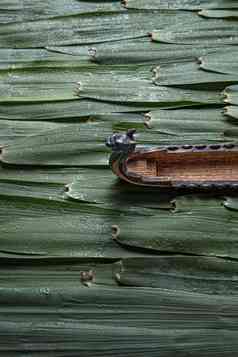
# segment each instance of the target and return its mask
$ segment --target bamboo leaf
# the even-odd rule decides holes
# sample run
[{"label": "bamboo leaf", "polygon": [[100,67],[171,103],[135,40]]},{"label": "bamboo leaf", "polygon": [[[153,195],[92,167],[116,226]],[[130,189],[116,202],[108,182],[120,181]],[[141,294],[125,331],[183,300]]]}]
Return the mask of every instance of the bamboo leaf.
[{"label": "bamboo leaf", "polygon": [[[148,12],[140,11],[136,12],[117,11],[106,13],[107,12],[80,15],[64,16],[49,19],[34,21],[29,21],[6,24],[1,25],[0,30],[0,48],[41,48],[47,46],[51,46],[100,43],[109,41],[144,37],[154,29],[159,29],[178,21],[191,21],[192,14],[184,12],[177,13],[171,12],[158,12],[154,11]],[[148,22],[148,15],[150,19]]]},{"label": "bamboo leaf", "polygon": [[238,85],[234,85],[226,88],[225,89],[223,93],[225,98],[224,101],[226,103],[232,104],[234,105],[238,105]]},{"label": "bamboo leaf", "polygon": [[[151,41],[147,38],[141,38],[143,39],[138,39],[116,42],[111,42],[108,44],[100,44],[94,45],[90,52],[92,60],[100,64],[114,64],[151,63],[156,65],[166,63],[173,63],[196,60],[200,56],[204,56],[209,53],[217,53],[231,51],[234,49],[229,46],[225,47],[211,44],[207,45],[201,45],[197,44],[196,47],[189,45],[185,46],[173,44],[159,43]],[[72,54],[76,55],[80,54],[81,46],[73,46],[68,47],[58,47],[54,49],[67,54]]]},{"label": "bamboo leaf", "polygon": [[[140,110],[146,111],[152,108],[152,107],[149,103],[143,107],[134,105],[115,103],[108,103],[84,99],[82,100],[56,101],[42,102],[19,102],[1,103],[0,108],[0,118],[10,120],[25,120],[29,121],[42,120],[70,120],[81,121],[86,119],[84,118],[93,117],[112,113],[123,112],[121,113],[137,112]],[[123,118],[126,118],[125,114]]]},{"label": "bamboo leaf", "polygon": [[12,49],[8,48],[0,49],[0,70],[8,69],[10,70],[28,68],[55,68],[57,67],[64,68],[81,67],[90,66],[88,50],[86,46],[81,46],[80,51],[80,55],[74,56],[67,54],[58,53],[44,49]]},{"label": "bamboo leaf", "polygon": [[0,146],[5,146],[15,140],[30,136],[39,134],[44,131],[57,129],[57,128],[65,126],[62,124],[60,124],[48,122],[39,122],[35,121],[31,122],[6,120],[0,120]]},{"label": "bamboo leaf", "polygon": [[185,86],[201,84],[200,89],[203,87],[206,89],[208,84],[212,84],[214,89],[215,87],[222,89],[226,86],[226,82],[232,84],[238,82],[238,74],[233,73],[231,74],[223,74],[212,72],[202,71],[203,67],[198,65],[196,62],[184,62],[180,63],[176,63],[157,66],[154,70],[154,75],[153,82],[158,85],[167,85],[171,86],[174,85]]},{"label": "bamboo leaf", "polygon": [[204,293],[208,294],[227,295],[237,295],[237,262],[226,261],[222,259],[191,256],[167,256],[163,257],[159,257],[123,259],[121,262],[117,263],[118,267],[116,271],[116,278],[121,285],[131,286],[150,287],[172,290]]},{"label": "bamboo leaf", "polygon": [[4,167],[0,166],[0,180],[6,182],[22,182],[26,183],[30,182],[35,183],[39,183],[60,184],[65,185],[71,182],[78,176],[81,170],[77,167],[56,167],[48,168],[50,167],[44,168],[35,168],[31,167],[30,170],[26,168],[14,168]]},{"label": "bamboo leaf", "polygon": [[80,166],[106,166],[108,159],[108,153],[102,138],[108,137],[109,131],[107,128],[104,133],[100,128],[100,123],[94,123],[92,129],[92,124],[70,125],[64,126],[59,129],[43,132],[42,134],[29,137],[25,140],[17,140],[12,144],[4,147],[2,151],[2,162],[10,164],[27,165],[36,165],[43,166],[47,165]]},{"label": "bamboo leaf", "polygon": [[47,19],[60,16],[67,16],[72,15],[85,14],[93,12],[107,12],[116,11],[120,10],[120,4],[117,2],[113,2],[103,1],[95,2],[75,0],[55,0],[54,3],[48,0],[39,1],[33,0],[13,0],[5,2],[1,1],[0,6],[0,10],[6,16],[3,16],[3,23],[13,22],[32,21],[32,20]]},{"label": "bamboo leaf", "polygon": [[234,119],[238,119],[238,107],[236,106],[226,106],[224,109],[224,114],[228,116],[229,118]]},{"label": "bamboo leaf", "polygon": [[222,109],[209,108],[211,109],[204,108],[199,109],[181,109],[177,110],[167,109],[155,110],[145,115],[145,123],[150,129],[152,133],[158,132],[159,138],[163,136],[171,137],[172,135],[171,141],[175,142],[178,138],[181,140],[190,140],[194,143],[202,140],[204,141],[218,141],[229,140],[228,133],[234,129],[236,130],[236,125],[226,119],[221,110]]},{"label": "bamboo leaf", "polygon": [[203,10],[199,12],[199,16],[200,15],[207,18],[237,18],[238,16],[238,12],[235,8],[234,10]]},{"label": "bamboo leaf", "polygon": [[8,258],[30,259],[49,258],[59,257],[66,258],[106,258],[113,259],[125,256],[130,256],[141,255],[141,253],[133,253],[117,246],[110,238],[110,227],[112,223],[112,210],[110,214],[93,214],[92,208],[90,213],[83,213],[78,210],[73,213],[64,213],[64,220],[62,220],[62,213],[57,215],[40,216],[36,217],[27,216],[18,218],[12,218],[10,226],[8,220],[1,220],[1,243],[0,256]]},{"label": "bamboo leaf", "polygon": [[237,63],[234,59],[238,57],[238,51],[236,50],[232,50],[228,52],[230,53],[224,52],[218,53],[215,55],[211,54],[204,57],[200,57],[200,68],[201,68],[207,71],[215,72],[225,74],[232,74],[234,78],[238,72],[238,67]]},{"label": "bamboo leaf", "polygon": [[76,82],[81,80],[91,80],[93,75],[95,81],[99,81],[106,76],[110,78],[110,80],[129,80],[130,78],[137,79],[151,79],[151,66],[139,66],[135,65],[127,66],[98,66],[92,63],[87,65],[87,63],[76,68],[50,68],[26,69],[10,71],[3,71],[0,75],[1,80],[0,93],[0,102],[39,101],[54,101],[71,100],[77,98],[75,92]]},{"label": "bamboo leaf", "polygon": [[168,43],[181,44],[188,44],[195,45],[200,44],[235,45],[238,43],[237,22],[232,20],[226,21],[228,20],[211,20],[202,22],[198,21],[194,21],[191,25],[191,23],[176,24],[165,29],[160,30],[152,32],[152,39],[155,41]]},{"label": "bamboo leaf", "polygon": [[238,6],[235,1],[229,0],[211,0],[213,1],[205,0],[189,0],[191,1],[183,0],[176,1],[170,0],[165,1],[161,0],[122,0],[123,4],[130,9],[166,9],[173,10],[171,9],[188,10],[213,9],[234,9],[238,8]]},{"label": "bamboo leaf", "polygon": [[[139,188],[119,182],[110,170],[102,170],[84,169],[68,187],[67,196],[77,201],[84,202],[93,203],[103,207],[107,207],[128,213],[131,212],[136,212],[137,215],[144,215],[148,214],[153,215],[154,211],[147,208],[155,208],[168,209],[172,207],[171,202],[172,195],[167,194],[155,195],[154,191]],[[95,174],[97,178],[95,183]]]},{"label": "bamboo leaf", "polygon": [[[190,208],[185,212],[177,212],[165,214],[158,219],[156,216],[148,217],[145,219],[130,221],[115,220],[115,224],[119,227],[113,235],[114,239],[120,244],[133,249],[144,249],[148,251],[181,253],[211,256],[215,256],[237,258],[238,254],[237,227],[237,215],[221,206],[221,205],[215,209],[206,209],[204,213],[200,210],[193,210],[192,202]],[[176,198],[176,206],[180,199]]]},{"label": "bamboo leaf", "polygon": [[221,97],[214,91],[187,90],[176,88],[170,88],[162,86],[155,86],[145,81],[138,81],[132,80],[128,81],[114,82],[112,80],[102,79],[100,83],[89,81],[84,81],[80,82],[78,95],[82,98],[94,99],[98,100],[123,103],[135,103],[144,105],[146,103],[154,104],[158,106],[161,105],[181,106],[199,104],[217,104],[221,103]]}]

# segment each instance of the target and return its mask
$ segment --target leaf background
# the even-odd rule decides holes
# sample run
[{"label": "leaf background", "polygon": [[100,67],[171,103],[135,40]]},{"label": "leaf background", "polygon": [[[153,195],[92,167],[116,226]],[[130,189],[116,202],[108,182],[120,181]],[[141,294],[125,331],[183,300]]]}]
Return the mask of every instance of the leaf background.
[{"label": "leaf background", "polygon": [[[237,4],[233,1],[182,0],[170,1],[141,0],[111,1],[88,0],[50,1],[11,0],[0,2],[0,206],[0,351],[3,356],[113,356],[200,356],[229,356],[237,354],[237,310],[238,202],[237,193],[210,195],[162,193],[149,189],[141,189],[119,182],[108,168],[109,153],[104,144],[105,138],[113,132],[137,128],[139,145],[153,145],[175,143],[236,142],[238,133],[237,22]],[[93,271],[95,278],[88,287],[81,277],[81,272]],[[120,233],[113,241],[111,225],[120,226]]]}]

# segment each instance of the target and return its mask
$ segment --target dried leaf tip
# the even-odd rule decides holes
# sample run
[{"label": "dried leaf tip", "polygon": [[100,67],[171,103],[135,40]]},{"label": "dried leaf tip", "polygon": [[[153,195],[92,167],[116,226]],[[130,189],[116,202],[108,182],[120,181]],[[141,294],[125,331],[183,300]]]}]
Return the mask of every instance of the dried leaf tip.
[{"label": "dried leaf tip", "polygon": [[97,49],[95,48],[89,48],[88,52],[89,56],[93,57],[94,58],[95,58],[97,51]]},{"label": "dried leaf tip", "polygon": [[144,125],[149,129],[153,128],[152,127],[151,122],[151,117],[150,113],[146,113],[145,115],[144,113]]},{"label": "dried leaf tip", "polygon": [[117,239],[120,233],[120,229],[118,225],[112,225],[111,229],[112,227],[112,239],[115,239],[113,240]]},{"label": "dried leaf tip", "polygon": [[92,270],[88,270],[90,271],[81,271],[80,274],[80,280],[82,284],[88,287],[92,286],[91,285],[95,280],[95,272]]},{"label": "dried leaf tip", "polygon": [[152,71],[154,75],[152,78],[152,82],[155,83],[158,79],[159,81],[159,76],[161,67],[159,66],[158,66],[153,69],[152,70]]},{"label": "dried leaf tip", "polygon": [[121,2],[122,6],[127,7],[128,3],[128,0],[121,0]]}]

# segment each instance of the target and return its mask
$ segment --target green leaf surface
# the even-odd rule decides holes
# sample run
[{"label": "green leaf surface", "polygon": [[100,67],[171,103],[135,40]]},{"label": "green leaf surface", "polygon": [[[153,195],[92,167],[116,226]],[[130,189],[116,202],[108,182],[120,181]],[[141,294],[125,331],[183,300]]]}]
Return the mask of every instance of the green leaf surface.
[{"label": "green leaf surface", "polygon": [[199,12],[199,16],[200,15],[207,18],[238,18],[238,13],[237,9],[233,9],[235,10],[203,10]]},{"label": "green leaf surface", "polygon": [[55,130],[46,131],[40,134],[23,139],[16,140],[13,144],[4,147],[1,156],[2,162],[10,164],[27,165],[33,165],[46,166],[50,165],[77,166],[106,166],[108,161],[108,152],[102,139],[107,137],[109,133],[108,129],[103,132],[100,127],[100,123],[93,124],[73,124],[65,126]]},{"label": "green leaf surface", "polygon": [[[81,15],[65,16],[49,19],[34,21],[24,21],[16,23],[4,24],[0,26],[0,48],[39,48],[47,46],[51,46],[101,43],[109,41],[136,38],[147,36],[147,33],[155,29],[160,29],[177,22],[182,21],[192,21],[193,15],[185,12],[176,13],[174,12],[158,12],[154,11],[148,12],[143,11],[133,12],[122,11],[113,12],[106,12]],[[195,18],[198,15],[194,14]],[[148,22],[148,15],[150,19]]]},{"label": "green leaf surface", "polygon": [[126,8],[133,9],[166,9],[170,10],[174,9],[185,10],[189,10],[212,9],[237,9],[238,7],[237,3],[232,0],[189,0],[191,1],[183,0],[169,0],[165,1],[161,0],[124,0],[123,2]]},{"label": "green leaf surface", "polygon": [[[41,120],[39,121],[48,120],[69,120],[80,121],[85,120],[85,118],[105,115],[109,115],[111,113],[122,113],[137,112],[140,110],[146,111],[152,108],[152,107],[149,103],[143,107],[134,105],[130,105],[102,102],[84,99],[82,100],[56,101],[42,102],[14,102],[2,103],[0,106],[0,118],[10,120],[23,120],[30,121]],[[130,116],[129,114],[124,114],[125,119]]]},{"label": "green leaf surface", "polygon": [[[156,65],[166,63],[174,63],[195,60],[200,56],[210,53],[217,53],[231,51],[234,49],[230,46],[223,47],[223,46],[208,44],[210,45],[201,45],[197,44],[197,46],[189,45],[186,46],[171,44],[153,42],[146,38],[138,39],[116,42],[111,42],[108,44],[96,44],[90,51],[90,53],[92,60],[100,64],[111,64],[146,63],[152,63]],[[71,46],[69,47],[58,47],[57,50],[67,54],[79,55],[81,50],[81,46]]]},{"label": "green leaf surface", "polygon": [[237,23],[234,19],[229,21],[220,19],[220,20],[212,20],[204,20],[204,22],[194,21],[191,25],[191,23],[176,24],[168,27],[164,29],[152,32],[152,39],[155,41],[168,43],[181,44],[201,45],[202,44],[206,45],[210,44],[225,45],[238,45],[238,40]]},{"label": "green leaf surface", "polygon": [[125,256],[130,256],[141,255],[141,253],[131,252],[117,246],[111,238],[110,233],[112,221],[112,214],[99,214],[89,213],[84,213],[79,211],[70,214],[65,212],[63,221],[62,219],[63,209],[60,214],[34,217],[28,216],[16,218],[12,218],[9,226],[9,220],[2,220],[0,229],[1,235],[1,239],[0,256],[8,258],[31,259],[60,257],[65,258],[106,258],[113,259]]},{"label": "green leaf surface", "polygon": [[228,74],[232,75],[234,79],[235,79],[238,72],[238,65],[236,59],[238,56],[238,50],[236,49],[226,52],[222,52],[214,54],[207,55],[199,58],[200,63],[199,67],[207,71],[220,73],[223,74]]},{"label": "green leaf surface", "polygon": [[136,80],[151,79],[151,66],[140,66],[136,65],[126,66],[99,66],[91,62],[75,68],[48,68],[26,69],[7,71],[3,71],[0,74],[1,83],[0,88],[0,102],[39,101],[59,101],[77,99],[75,92],[76,88],[77,81],[90,80],[93,78],[97,83],[106,76],[110,78],[110,80],[127,80],[131,79]]},{"label": "green leaf surface", "polygon": [[105,170],[83,169],[75,179],[68,187],[67,195],[68,197],[78,201],[92,203],[104,207],[109,207],[119,211],[130,212],[136,211],[138,215],[145,214],[154,215],[154,210],[148,210],[148,208],[155,208],[168,209],[172,208],[171,202],[172,195],[168,194],[155,195],[154,191],[149,189],[145,190],[120,182],[110,170]]},{"label": "green leaf surface", "polygon": [[238,108],[237,106],[229,105],[231,106],[226,106],[224,109],[224,114],[228,116],[231,120],[236,119],[238,119]]},{"label": "green leaf surface", "polygon": [[[238,255],[237,227],[237,214],[227,209],[220,204],[214,209],[213,204],[211,208],[206,206],[205,211],[199,204],[198,209],[193,209],[193,199],[186,210],[171,212],[158,218],[155,216],[144,219],[123,222],[122,220],[114,221],[119,228],[114,236],[115,240],[122,245],[132,248],[137,248],[159,252],[167,252],[212,256],[228,257],[237,259]],[[176,206],[181,201],[178,197],[175,202]]]},{"label": "green leaf surface", "polygon": [[11,70],[28,68],[32,69],[37,68],[54,68],[58,67],[64,69],[66,68],[90,66],[88,50],[87,46],[80,46],[80,53],[76,56],[48,51],[45,49],[12,49],[8,48],[0,49],[0,69],[2,70],[6,69]]},{"label": "green leaf surface", "polygon": [[[1,322],[1,326],[4,333],[4,342],[1,346],[1,350],[5,352],[11,342],[10,356],[19,356],[24,353],[31,353],[33,357],[38,356],[40,351],[47,357],[53,354],[61,357],[66,355],[75,356],[82,354],[87,357],[93,355],[100,356],[115,356],[126,355],[129,351],[131,356],[141,356],[146,355],[150,357],[158,356],[158,349],[163,356],[188,353],[201,356],[214,356],[220,354],[227,357],[235,353],[237,347],[236,336],[237,317],[235,313],[237,304],[237,299],[233,297],[221,297],[165,291],[158,289],[120,288],[113,286],[108,287],[102,286],[83,287],[74,282],[74,286],[70,286],[70,277],[67,285],[49,287],[49,282],[56,277],[55,271],[49,269],[47,273],[51,274],[51,279],[46,277],[44,286],[33,287],[23,286],[16,289],[9,283],[2,288],[1,301],[7,302]],[[21,270],[17,277],[22,277],[29,272]],[[37,273],[32,275],[37,281]],[[30,325],[26,316],[31,318]],[[72,276],[78,277],[76,272]],[[14,334],[14,342],[11,341]],[[120,339],[120,347],[117,346]]]},{"label": "green leaf surface", "polygon": [[224,101],[226,103],[232,104],[234,105],[238,105],[238,85],[232,85],[234,86],[230,86],[226,88],[225,87],[224,94],[223,92],[225,98]]},{"label": "green leaf surface", "polygon": [[221,103],[221,96],[215,91],[188,90],[176,88],[170,88],[163,86],[156,86],[145,81],[137,81],[133,80],[121,81],[115,81],[103,79],[99,83],[90,81],[84,81],[80,82],[78,95],[82,98],[94,99],[98,100],[123,103],[135,103],[144,105],[146,103],[154,104],[158,106],[162,105],[180,106],[199,104],[217,104]]},{"label": "green leaf surface", "polygon": [[95,1],[65,0],[55,0],[52,4],[52,1],[48,0],[39,1],[35,0],[11,0],[9,1],[1,1],[0,6],[0,10],[2,13],[0,17],[2,23],[16,22],[29,21],[43,19],[47,19],[62,16],[66,16],[98,12],[99,13],[117,11],[121,9],[120,3],[112,1]]},{"label": "green leaf surface", "polygon": [[64,185],[69,183],[76,178],[80,171],[79,167],[62,167],[32,168],[34,167],[26,168],[4,167],[0,166],[0,181],[9,182],[14,182],[14,181],[27,183],[28,182],[39,183],[60,184]]},{"label": "green leaf surface", "polygon": [[179,138],[186,140],[191,140],[191,142],[195,143],[202,140],[207,141],[220,141],[229,140],[229,134],[232,130],[236,130],[238,128],[224,116],[221,109],[209,108],[201,108],[199,109],[183,109],[175,110],[171,109],[165,110],[167,109],[156,110],[145,115],[145,122],[153,134],[156,132],[161,136],[171,136],[171,141],[175,141]]},{"label": "green leaf surface", "polygon": [[116,274],[116,278],[121,285],[131,286],[150,287],[179,291],[197,292],[209,294],[230,295],[237,295],[238,291],[237,284],[237,267],[238,263],[233,261],[227,261],[222,259],[191,256],[167,256],[163,257],[159,257],[123,259],[121,262],[117,263],[118,267]]},{"label": "green leaf surface", "polygon": [[[204,66],[200,66],[195,62],[183,62],[181,63],[163,64],[154,68],[154,73],[153,82],[158,85],[178,86],[188,86],[200,84],[200,89],[202,88],[207,89],[207,85],[210,84],[214,87],[222,90],[228,83],[232,84],[238,82],[238,72],[225,74],[224,73],[215,73],[215,71],[208,72],[202,70]],[[216,59],[217,54],[213,55]],[[232,71],[232,68],[229,70]]]},{"label": "green leaf surface", "polygon": [[4,120],[0,120],[0,145],[1,147],[6,145],[9,144],[15,140],[20,139],[31,136],[32,135],[36,135],[41,133],[45,131],[52,130],[56,129],[60,127],[64,127],[64,125],[62,124],[53,123],[49,122],[40,122],[34,121],[32,122],[24,121]]}]

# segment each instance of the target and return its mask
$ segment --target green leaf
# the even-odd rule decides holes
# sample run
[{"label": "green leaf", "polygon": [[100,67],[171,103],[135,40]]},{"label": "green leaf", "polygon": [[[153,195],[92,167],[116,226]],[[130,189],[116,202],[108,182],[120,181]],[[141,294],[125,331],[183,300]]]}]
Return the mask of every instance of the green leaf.
[{"label": "green leaf", "polygon": [[39,134],[44,131],[56,129],[65,126],[62,124],[53,123],[47,122],[39,122],[35,121],[31,122],[25,121],[1,120],[0,120],[0,146],[5,146],[15,140]]},{"label": "green leaf", "polygon": [[215,72],[223,74],[229,74],[233,75],[234,80],[238,72],[238,65],[236,60],[234,59],[238,57],[238,52],[235,48],[235,50],[230,50],[227,52],[222,52],[214,54],[210,54],[203,57],[203,56],[199,58],[200,63],[199,67],[207,71]]},{"label": "green leaf", "polygon": [[0,17],[0,18],[4,23],[13,22],[19,22],[26,21],[43,19],[47,19],[60,16],[67,16],[72,15],[85,14],[93,12],[97,12],[101,13],[106,12],[116,11],[120,10],[120,3],[116,2],[112,2],[104,1],[95,2],[75,0],[55,0],[53,4],[50,0],[41,0],[40,2],[36,0],[12,0],[5,2],[1,1],[0,6],[0,11],[5,15]]},{"label": "green leaf", "polygon": [[226,103],[232,104],[234,105],[238,105],[238,85],[234,85],[226,88],[225,89],[223,93],[225,98],[224,101]]},{"label": "green leaf", "polygon": [[[75,179],[68,187],[67,195],[68,197],[81,202],[93,203],[102,207],[107,207],[128,213],[134,213],[138,215],[153,215],[154,211],[147,208],[155,208],[168,209],[172,207],[171,202],[172,195],[168,194],[155,195],[154,190],[134,187],[133,185],[129,185],[119,181],[113,173],[109,170],[103,170],[85,169],[80,171],[79,175]],[[95,180],[95,175],[97,179]]]},{"label": "green leaf", "polygon": [[165,256],[161,257],[139,258],[123,259],[121,262],[117,263],[118,267],[116,274],[116,278],[121,285],[158,288],[179,291],[183,291],[222,295],[237,295],[237,262],[222,260],[224,259],[190,256]]},{"label": "green leaf", "polygon": [[134,65],[128,66],[99,66],[91,62],[75,68],[47,68],[25,69],[10,71],[4,71],[0,72],[1,85],[0,86],[0,102],[39,101],[57,101],[77,99],[75,92],[77,81],[87,80],[91,80],[93,75],[94,81],[99,81],[106,76],[110,78],[110,80],[129,80],[130,78],[137,79],[151,79],[151,67]]},{"label": "green leaf", "polygon": [[199,12],[199,16],[200,15],[207,18],[237,18],[238,16],[238,12],[235,8],[235,10],[203,10]]},{"label": "green leaf", "polygon": [[[90,52],[92,60],[100,64],[114,64],[151,63],[156,65],[166,63],[174,63],[186,61],[196,60],[198,56],[203,56],[209,53],[218,53],[222,52],[226,53],[233,50],[233,48],[229,46],[223,47],[216,45],[208,44],[210,45],[201,45],[197,44],[196,47],[189,45],[185,46],[172,44],[160,43],[151,41],[147,38],[141,38],[143,39],[138,39],[116,42],[110,42],[110,44],[100,44],[94,45]],[[55,49],[66,54],[70,54],[79,55],[81,50],[81,46],[73,46],[68,47],[59,47]]]},{"label": "green leaf", "polygon": [[[150,217],[131,220],[128,216],[124,221],[120,219],[115,220],[114,224],[119,227],[113,235],[115,241],[126,247],[133,249],[144,249],[145,251],[170,252],[180,254],[190,254],[236,258],[238,257],[238,247],[237,232],[238,228],[237,221],[237,214],[228,210],[221,205],[216,208],[207,209],[203,212],[201,209],[197,210],[193,210],[193,201],[190,201],[190,208],[183,212],[167,213],[158,217],[154,216]],[[179,198],[174,202],[180,202]]]},{"label": "green leaf", "polygon": [[[19,102],[1,103],[0,108],[0,119],[17,120],[25,120],[29,121],[42,120],[71,120],[78,121],[85,120],[85,118],[105,115],[110,113],[125,112],[123,113],[133,112],[137,112],[140,110],[146,111],[152,108],[150,104],[145,105],[144,107],[133,105],[127,105],[112,103],[101,102],[92,100],[83,99],[83,100],[56,101],[42,102]],[[126,115],[124,115],[125,119]]]},{"label": "green leaf", "polygon": [[231,120],[234,119],[238,119],[238,107],[236,106],[226,106],[224,109],[224,114],[228,116]]},{"label": "green leaf", "polygon": [[94,99],[98,100],[123,103],[141,104],[144,105],[148,103],[153,104],[158,106],[162,105],[181,106],[199,104],[217,104],[221,103],[221,99],[218,93],[214,91],[187,90],[176,88],[170,88],[162,86],[155,86],[145,81],[132,80],[122,81],[113,81],[109,79],[103,79],[99,82],[85,81],[80,82],[78,95],[82,98]]},{"label": "green leaf", "polygon": [[193,15],[185,12],[176,13],[172,12],[158,12],[154,11],[148,12],[141,11],[135,12],[127,12],[122,10],[118,11],[76,15],[70,16],[63,16],[49,19],[34,21],[23,21],[15,23],[1,25],[0,30],[0,48],[41,48],[47,46],[52,46],[99,43],[116,40],[144,37],[151,31],[155,29],[159,29],[178,21],[192,21]]},{"label": "green leaf", "polygon": [[[128,256],[142,255],[139,253],[133,253],[117,246],[110,237],[110,229],[112,222],[112,210],[110,214],[93,214],[92,208],[90,213],[83,213],[78,210],[69,214],[66,206],[66,212],[61,209],[61,214],[32,217],[28,215],[18,218],[12,218],[9,225],[8,219],[4,220],[2,219],[0,231],[1,235],[1,244],[0,255],[1,257],[25,259],[52,258],[56,257],[69,258],[106,258],[113,259]],[[64,211],[64,220],[61,217]],[[26,200],[23,206],[26,206]]]},{"label": "green leaf", "polygon": [[234,45],[238,44],[237,22],[231,20],[229,21],[220,19],[222,20],[205,20],[202,22],[196,20],[192,23],[189,22],[181,24],[181,23],[170,26],[164,29],[152,32],[152,38],[154,41],[170,43],[179,44],[189,44],[193,45],[202,44],[206,45],[210,44],[223,45]]},{"label": "green leaf", "polygon": [[90,66],[88,50],[86,46],[81,46],[80,52],[77,56],[73,56],[69,54],[65,54],[48,51],[45,49],[12,49],[8,48],[0,49],[0,69],[2,70],[7,69],[12,70],[16,69],[33,68],[64,68],[81,67]]},{"label": "green leaf", "polygon": [[107,129],[103,132],[100,127],[100,123],[94,123],[90,124],[83,124],[79,125],[75,124],[67,125],[55,130],[45,131],[38,135],[32,136],[23,140],[21,139],[14,141],[14,143],[3,148],[1,158],[3,163],[22,165],[31,165],[46,166],[50,165],[77,166],[106,166],[108,161],[108,152],[102,139],[106,138],[109,134],[109,130]]},{"label": "green leaf", "polygon": [[238,6],[235,1],[231,0],[189,0],[191,1],[183,0],[176,1],[172,0],[167,0],[166,2],[162,0],[123,0],[123,2],[127,8],[132,9],[166,9],[173,10],[171,9],[188,10],[213,9],[234,9],[238,8]]},{"label": "green leaf", "polygon": [[[202,88],[207,89],[207,84],[212,84],[214,89],[217,88],[222,89],[228,84],[232,84],[238,82],[238,74],[233,73],[231,74],[223,74],[212,72],[202,71],[203,67],[198,65],[196,62],[181,62],[183,63],[176,62],[178,63],[165,64],[158,66],[154,69],[154,75],[153,82],[158,85],[168,85],[170,86],[175,85],[184,86],[195,85],[200,84],[200,89]],[[213,55],[217,57],[217,54]]]},{"label": "green leaf", "polygon": [[166,136],[174,142],[179,138],[180,141],[185,140],[191,140],[191,142],[195,143],[202,140],[205,142],[214,141],[220,141],[229,140],[227,132],[236,129],[236,125],[234,125],[229,121],[226,118],[223,114],[221,109],[209,108],[201,108],[199,109],[181,109],[177,110],[167,109],[155,110],[145,115],[145,122],[153,134],[156,132],[159,134],[159,137]]}]

